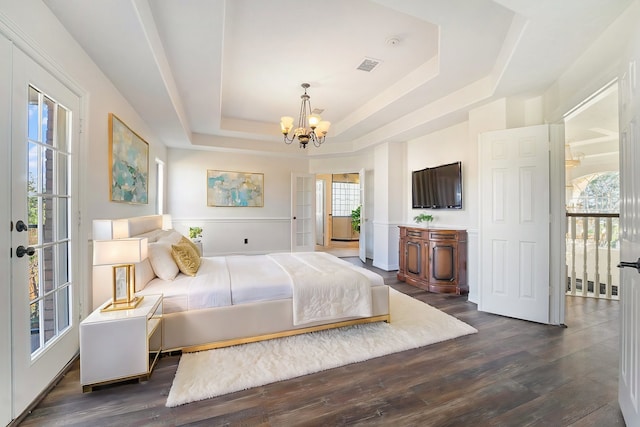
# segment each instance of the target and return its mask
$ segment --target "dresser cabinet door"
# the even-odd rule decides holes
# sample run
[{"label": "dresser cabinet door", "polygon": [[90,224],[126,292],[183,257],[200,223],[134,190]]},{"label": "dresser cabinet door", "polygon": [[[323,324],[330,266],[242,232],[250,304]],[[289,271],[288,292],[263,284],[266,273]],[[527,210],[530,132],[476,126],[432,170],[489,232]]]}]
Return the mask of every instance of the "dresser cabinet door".
[{"label": "dresser cabinet door", "polygon": [[408,241],[406,244],[406,270],[408,274],[412,274],[420,277],[422,271],[421,266],[422,257],[421,256],[421,246],[420,242]]},{"label": "dresser cabinet door", "polygon": [[439,242],[430,242],[431,264],[431,270],[430,283],[443,282],[455,282],[457,278],[456,260],[457,246],[455,242]]}]

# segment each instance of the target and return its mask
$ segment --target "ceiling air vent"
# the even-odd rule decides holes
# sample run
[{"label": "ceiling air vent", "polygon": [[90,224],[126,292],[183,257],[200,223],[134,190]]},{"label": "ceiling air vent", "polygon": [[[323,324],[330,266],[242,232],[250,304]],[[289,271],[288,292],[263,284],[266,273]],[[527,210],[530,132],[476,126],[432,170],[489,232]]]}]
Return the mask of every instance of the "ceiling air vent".
[{"label": "ceiling air vent", "polygon": [[370,72],[375,68],[381,63],[381,61],[376,59],[371,58],[367,58],[365,57],[363,61],[361,63],[357,68],[359,70],[365,71],[366,72]]}]

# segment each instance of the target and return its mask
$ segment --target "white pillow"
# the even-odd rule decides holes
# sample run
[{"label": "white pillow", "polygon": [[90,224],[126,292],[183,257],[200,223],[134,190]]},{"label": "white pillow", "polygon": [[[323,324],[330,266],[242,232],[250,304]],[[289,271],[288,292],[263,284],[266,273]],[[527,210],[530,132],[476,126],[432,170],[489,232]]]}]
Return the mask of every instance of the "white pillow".
[{"label": "white pillow", "polygon": [[171,251],[171,244],[159,241],[155,243],[150,243],[148,246],[148,258],[155,273],[158,277],[164,280],[173,280],[179,272],[179,269],[172,256]]},{"label": "white pillow", "polygon": [[141,291],[148,283],[156,277],[156,275],[153,269],[149,258],[147,258],[135,265],[135,292]]},{"label": "white pillow", "polygon": [[165,235],[158,239],[158,243],[165,243],[170,245],[174,245],[179,243],[183,236],[178,232],[174,230],[168,230]]}]

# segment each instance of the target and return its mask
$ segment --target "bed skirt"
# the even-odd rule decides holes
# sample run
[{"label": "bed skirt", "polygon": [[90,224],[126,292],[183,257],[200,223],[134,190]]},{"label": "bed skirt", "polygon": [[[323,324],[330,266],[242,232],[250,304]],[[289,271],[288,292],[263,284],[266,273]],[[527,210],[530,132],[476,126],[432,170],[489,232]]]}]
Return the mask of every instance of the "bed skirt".
[{"label": "bed skirt", "polygon": [[294,326],[293,321],[292,299],[287,299],[250,303],[233,306],[205,309],[183,312],[170,313],[163,316],[163,340],[162,347],[164,352],[179,350],[189,352],[222,347],[324,329],[352,324],[382,321],[389,321],[389,291],[387,285],[372,287],[372,317],[364,318],[346,318]]}]

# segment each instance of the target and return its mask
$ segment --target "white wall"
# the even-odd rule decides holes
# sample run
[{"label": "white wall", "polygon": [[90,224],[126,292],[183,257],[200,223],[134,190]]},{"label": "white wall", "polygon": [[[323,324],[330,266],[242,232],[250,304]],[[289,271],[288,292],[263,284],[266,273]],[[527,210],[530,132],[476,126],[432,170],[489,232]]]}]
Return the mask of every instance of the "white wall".
[{"label": "white wall", "polygon": [[318,174],[356,173],[361,169],[370,170],[374,169],[373,149],[366,149],[356,155],[350,156],[343,156],[316,158],[311,158],[309,161],[309,173]]},{"label": "white wall", "polygon": [[[186,235],[190,226],[199,226],[203,228],[203,253],[209,256],[233,253],[264,253],[290,250],[291,224],[291,173],[308,173],[309,166],[306,159],[253,155],[212,151],[176,149],[168,149],[167,173],[171,178],[167,186],[167,212],[171,214],[175,229]],[[264,174],[264,207],[207,207],[206,184],[207,170],[217,170],[258,173]]]},{"label": "white wall", "polygon": [[381,143],[374,148],[375,166],[374,184],[375,198],[373,229],[373,265],[386,271],[397,270],[399,266],[399,232],[398,225],[402,224],[406,200],[404,193],[405,184],[403,179],[406,175],[406,142]]},{"label": "white wall", "polygon": [[[434,215],[434,220],[430,225],[437,227],[476,228],[478,223],[477,214],[478,199],[477,186],[477,144],[470,140],[468,132],[468,122],[459,124],[408,142],[407,147],[407,171],[404,175],[405,185],[405,198],[408,207],[406,220],[407,224],[415,224],[413,217],[421,213],[427,213]],[[411,209],[411,172],[417,170],[455,162],[462,161],[463,195],[463,209]]]}]

